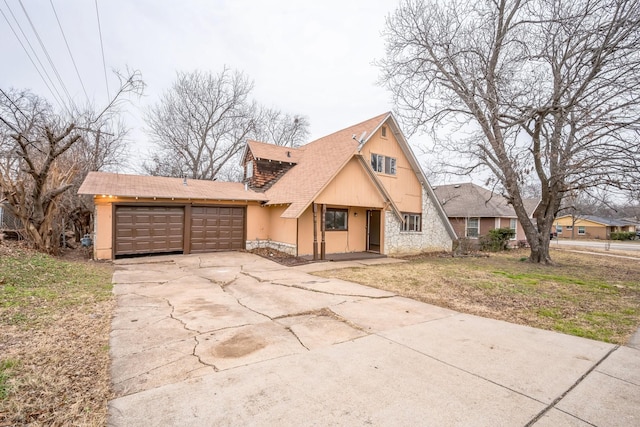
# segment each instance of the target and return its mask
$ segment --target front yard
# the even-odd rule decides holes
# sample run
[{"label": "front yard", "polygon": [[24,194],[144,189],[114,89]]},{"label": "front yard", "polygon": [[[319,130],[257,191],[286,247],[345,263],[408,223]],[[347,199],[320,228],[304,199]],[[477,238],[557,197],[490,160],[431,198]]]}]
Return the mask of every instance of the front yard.
[{"label": "front yard", "polygon": [[113,302],[111,291],[111,269],[110,265],[81,261],[71,262],[32,252],[13,248],[0,244],[0,426],[28,425],[41,426],[61,426],[66,425],[99,426],[106,425],[107,400],[110,396],[108,340]]},{"label": "front yard", "polygon": [[427,256],[410,259],[408,263],[336,270],[315,273],[322,276],[339,278],[394,292],[403,296],[462,312],[623,345],[640,326],[640,257],[636,260],[583,254],[554,250],[551,255],[557,266],[539,266],[525,262],[528,251],[514,251],[482,257],[457,258],[438,256]]}]

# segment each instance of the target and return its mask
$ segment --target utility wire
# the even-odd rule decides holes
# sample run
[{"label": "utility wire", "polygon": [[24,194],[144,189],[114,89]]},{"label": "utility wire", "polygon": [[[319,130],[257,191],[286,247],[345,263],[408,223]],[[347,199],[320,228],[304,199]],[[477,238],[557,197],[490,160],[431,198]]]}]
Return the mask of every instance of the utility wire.
[{"label": "utility wire", "polygon": [[[69,101],[71,107],[75,109],[75,105],[72,98],[69,93],[66,86],[63,81],[45,46],[36,29],[22,1],[23,0],[18,0],[21,7],[44,53],[59,82]],[[72,115],[71,109],[66,108],[70,115]]]},{"label": "utility wire", "polygon": [[56,10],[52,0],[50,0],[50,3],[60,30],[69,54],[78,78],[88,103],[91,103],[88,95],[83,81],[80,74],[76,63],[68,42],[60,21]]},{"label": "utility wire", "polygon": [[104,51],[104,47],[101,28],[99,11],[98,6],[98,1],[94,0],[96,12],[98,27],[100,43],[102,58],[104,74],[105,81],[107,94],[107,100],[111,99],[109,91],[109,87],[108,82],[106,66]]},{"label": "utility wire", "polygon": [[[5,13],[0,8],[0,11],[11,30],[25,52],[27,56],[43,81],[43,82],[52,95],[57,104],[63,109],[66,109],[66,105],[62,102],[62,98],[45,68],[21,27],[19,22],[16,18],[6,0],[4,2],[15,22],[37,61],[42,69],[42,71],[35,62],[31,55],[18,35]],[[49,84],[50,81],[51,87]]]}]

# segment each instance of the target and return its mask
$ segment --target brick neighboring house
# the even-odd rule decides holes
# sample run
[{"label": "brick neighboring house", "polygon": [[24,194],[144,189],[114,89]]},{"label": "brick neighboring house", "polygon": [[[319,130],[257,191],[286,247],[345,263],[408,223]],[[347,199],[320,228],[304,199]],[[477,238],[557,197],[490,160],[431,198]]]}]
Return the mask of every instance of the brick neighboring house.
[{"label": "brick neighboring house", "polygon": [[636,232],[636,224],[628,220],[607,218],[590,215],[579,215],[575,216],[569,215],[565,215],[556,218],[554,222],[558,238],[579,239],[600,239],[605,240],[610,239],[611,232]]},{"label": "brick neighboring house", "polygon": [[269,247],[295,255],[323,258],[327,254],[369,251],[389,255],[451,250],[455,234],[392,113],[385,113],[324,137],[298,148],[282,147],[255,141],[248,141],[241,160],[244,171],[244,183],[218,182],[92,172],[85,179],[78,193],[93,195],[95,204],[94,254],[97,259],[109,259],[121,256],[155,253],[191,253]]},{"label": "brick neighboring house", "polygon": [[[509,228],[515,230],[515,235],[512,240],[514,244],[519,241],[526,241],[526,236],[513,208],[504,197],[480,186],[470,183],[460,183],[462,184],[441,185],[433,189],[443,207],[458,237],[475,239],[488,234],[489,230],[497,228]],[[526,211],[531,217],[539,203],[538,199],[526,199],[524,201]]]}]

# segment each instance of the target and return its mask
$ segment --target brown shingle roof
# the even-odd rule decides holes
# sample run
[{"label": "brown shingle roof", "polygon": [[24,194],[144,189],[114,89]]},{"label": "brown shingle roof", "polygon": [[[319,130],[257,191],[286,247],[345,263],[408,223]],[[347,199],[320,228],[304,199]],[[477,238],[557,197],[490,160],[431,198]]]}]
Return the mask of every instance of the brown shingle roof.
[{"label": "brown shingle roof", "polygon": [[297,163],[302,154],[303,149],[279,146],[272,144],[260,142],[253,140],[248,140],[247,142],[248,148],[256,159],[260,159],[293,163]]},{"label": "brown shingle roof", "polygon": [[206,200],[235,200],[266,201],[264,194],[245,189],[242,183],[188,179],[185,186],[182,178],[131,175],[100,172],[90,172],[85,179],[77,193],[81,194],[102,195],[110,195],[122,197],[161,198],[172,198]]},{"label": "brown shingle roof", "polygon": [[365,139],[372,135],[375,131],[386,119],[390,113],[385,113],[373,118],[316,140],[300,148],[300,157],[297,164],[269,189],[266,194],[269,200],[267,204],[290,204],[283,214],[282,218],[298,218],[304,211],[345,165],[356,153],[359,142],[353,139],[354,134],[358,138],[366,131]]},{"label": "brown shingle roof", "polygon": [[[460,217],[516,217],[514,209],[502,195],[494,193],[480,186],[470,183],[445,185],[434,188],[435,193],[449,218]],[[539,201],[532,199],[524,199],[523,203],[528,214],[532,215]]]}]

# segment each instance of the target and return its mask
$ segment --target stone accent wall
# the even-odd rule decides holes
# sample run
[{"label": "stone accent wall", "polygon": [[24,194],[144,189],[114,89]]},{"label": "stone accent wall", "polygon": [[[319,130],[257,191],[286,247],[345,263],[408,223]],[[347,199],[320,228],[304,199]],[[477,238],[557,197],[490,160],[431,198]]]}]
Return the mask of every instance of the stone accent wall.
[{"label": "stone accent wall", "polygon": [[453,241],[448,232],[446,227],[438,213],[436,207],[423,187],[422,194],[422,232],[402,232],[401,227],[402,221],[391,212],[387,212],[385,216],[385,235],[384,239],[385,247],[385,251],[387,255],[404,255],[415,254],[423,252],[429,252],[452,251]]},{"label": "stone accent wall", "polygon": [[257,239],[255,240],[246,240],[246,250],[251,250],[261,248],[267,248],[275,250],[286,253],[293,256],[296,256],[296,245],[281,242],[273,241],[268,239],[264,240]]}]

